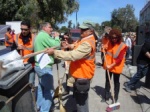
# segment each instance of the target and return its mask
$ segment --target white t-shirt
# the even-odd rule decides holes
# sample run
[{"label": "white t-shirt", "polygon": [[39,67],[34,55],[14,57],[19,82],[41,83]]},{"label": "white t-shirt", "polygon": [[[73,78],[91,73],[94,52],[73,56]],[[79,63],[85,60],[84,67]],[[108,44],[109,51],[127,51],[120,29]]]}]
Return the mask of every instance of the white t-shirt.
[{"label": "white t-shirt", "polygon": [[125,43],[131,50],[132,44],[131,39],[128,37],[125,39]]}]

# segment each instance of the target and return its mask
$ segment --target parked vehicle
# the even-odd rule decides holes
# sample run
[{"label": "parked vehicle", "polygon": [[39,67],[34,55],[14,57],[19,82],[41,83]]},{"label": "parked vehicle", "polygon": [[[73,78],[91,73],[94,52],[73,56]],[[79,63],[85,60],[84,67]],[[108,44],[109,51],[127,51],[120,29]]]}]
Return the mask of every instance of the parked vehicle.
[{"label": "parked vehicle", "polygon": [[76,41],[80,39],[81,30],[79,29],[70,29],[70,31],[71,37],[73,41]]}]

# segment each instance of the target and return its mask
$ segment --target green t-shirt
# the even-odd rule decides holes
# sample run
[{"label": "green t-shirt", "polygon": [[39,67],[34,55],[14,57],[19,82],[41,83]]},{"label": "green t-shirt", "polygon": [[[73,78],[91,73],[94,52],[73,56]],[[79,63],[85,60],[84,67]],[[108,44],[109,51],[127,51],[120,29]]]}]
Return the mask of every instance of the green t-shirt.
[{"label": "green t-shirt", "polygon": [[[56,46],[60,46],[60,42],[61,44],[59,37],[52,38],[49,34],[42,30],[42,31],[39,32],[35,39],[34,46],[34,52],[40,51],[45,49],[48,48]],[[47,67],[50,66],[52,66],[54,63],[54,57],[53,56],[49,56],[51,60],[51,63],[48,64]],[[35,58],[35,65],[38,66],[39,66],[38,61],[37,63],[36,55]]]}]

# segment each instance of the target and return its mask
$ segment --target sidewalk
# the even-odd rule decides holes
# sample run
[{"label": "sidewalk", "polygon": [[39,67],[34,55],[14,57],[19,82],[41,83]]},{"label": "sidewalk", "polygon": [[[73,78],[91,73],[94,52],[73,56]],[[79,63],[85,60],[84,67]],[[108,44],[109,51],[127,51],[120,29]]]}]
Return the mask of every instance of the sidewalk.
[{"label": "sidewalk", "polygon": [[[150,112],[150,107],[149,103],[150,99],[149,95],[150,91],[149,89],[145,89],[144,88],[143,86],[141,87],[136,91],[132,91],[132,93],[129,93],[124,90],[123,83],[129,80],[130,74],[129,75],[129,70],[127,66],[125,66],[123,74],[125,74],[126,75],[121,75],[120,80],[120,89],[119,98],[118,102],[120,102],[120,109],[115,111],[116,112]],[[89,112],[105,112],[106,109],[109,104],[111,104],[112,101],[110,100],[106,102],[102,103],[101,102],[102,96],[104,96],[105,78],[105,72],[102,67],[96,67],[95,75],[93,79],[91,84],[91,88],[89,92]],[[76,112],[73,110],[76,110],[75,102],[72,96],[72,92],[67,96],[63,97],[63,102],[65,109],[66,107],[67,112]],[[53,70],[54,77],[55,87],[57,87],[57,80],[56,69],[55,64]],[[63,75],[64,70],[61,66],[61,64],[59,64],[60,76],[61,78]],[[97,61],[100,60],[100,53],[97,53],[96,56]],[[56,107],[58,106],[58,102],[59,101],[55,100]],[[57,109],[53,112],[59,112],[59,110]],[[136,70],[136,67],[134,67],[132,68]],[[146,90],[144,92],[143,89]],[[132,72],[133,74],[133,71]],[[144,99],[146,100],[143,100]]]}]

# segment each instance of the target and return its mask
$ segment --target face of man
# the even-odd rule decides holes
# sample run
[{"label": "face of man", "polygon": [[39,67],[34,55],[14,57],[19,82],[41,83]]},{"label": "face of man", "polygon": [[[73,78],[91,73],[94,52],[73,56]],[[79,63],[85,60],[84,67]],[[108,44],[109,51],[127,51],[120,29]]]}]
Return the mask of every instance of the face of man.
[{"label": "face of man", "polygon": [[88,29],[81,29],[81,37],[83,38],[88,36],[92,34],[93,34],[92,30]]},{"label": "face of man", "polygon": [[29,27],[25,25],[21,25],[21,33],[23,36],[27,36],[30,32],[30,28],[27,28]]},{"label": "face of man", "polygon": [[43,30],[49,34],[51,34],[53,30],[53,29],[49,23],[48,25],[43,28]]},{"label": "face of man", "polygon": [[64,39],[67,40],[69,39],[69,36],[68,35],[64,35]]}]

